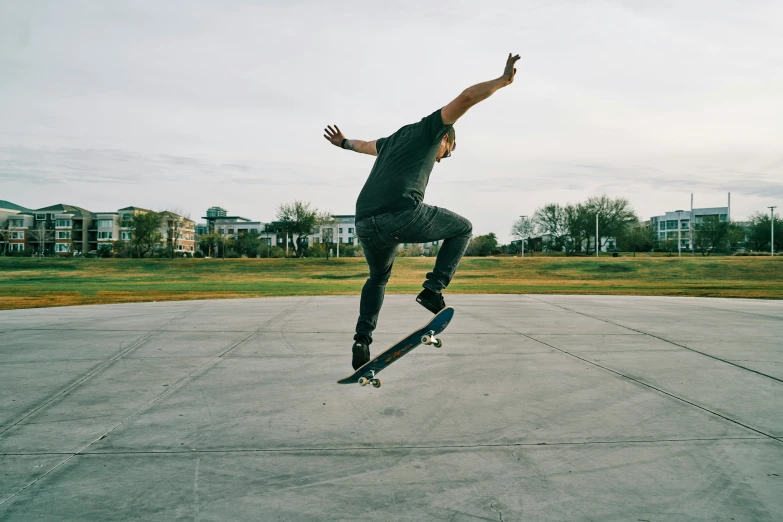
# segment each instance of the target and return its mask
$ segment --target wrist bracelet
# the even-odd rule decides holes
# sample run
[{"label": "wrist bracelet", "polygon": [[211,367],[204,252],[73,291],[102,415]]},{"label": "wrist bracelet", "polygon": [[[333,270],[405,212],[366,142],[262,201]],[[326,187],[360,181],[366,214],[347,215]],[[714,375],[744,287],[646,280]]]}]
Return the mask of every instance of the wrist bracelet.
[{"label": "wrist bracelet", "polygon": [[342,147],[340,148],[345,148],[344,146],[347,141],[348,141],[347,139],[343,139],[340,146]]}]

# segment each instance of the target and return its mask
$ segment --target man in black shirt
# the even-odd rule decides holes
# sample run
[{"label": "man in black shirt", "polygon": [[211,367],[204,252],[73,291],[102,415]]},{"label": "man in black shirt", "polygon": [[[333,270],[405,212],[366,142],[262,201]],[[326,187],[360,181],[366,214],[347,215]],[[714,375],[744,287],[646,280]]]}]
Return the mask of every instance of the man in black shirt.
[{"label": "man in black shirt", "polygon": [[470,240],[472,229],[470,221],[448,210],[424,204],[423,198],[434,163],[451,156],[456,146],[453,124],[471,107],[492,95],[495,91],[512,83],[516,72],[514,65],[520,56],[509,54],[503,75],[496,79],[469,87],[450,103],[416,123],[404,126],[390,136],[373,141],[347,140],[336,125],[327,127],[324,137],[335,146],[378,157],[356,203],[356,235],[363,249],[371,274],[362,291],[359,317],[354,338],[352,366],[355,370],[370,360],[369,348],[398,246],[402,243],[422,243],[443,240],[433,271],[428,274],[416,301],[435,314],[446,306],[441,293],[449,284]]}]

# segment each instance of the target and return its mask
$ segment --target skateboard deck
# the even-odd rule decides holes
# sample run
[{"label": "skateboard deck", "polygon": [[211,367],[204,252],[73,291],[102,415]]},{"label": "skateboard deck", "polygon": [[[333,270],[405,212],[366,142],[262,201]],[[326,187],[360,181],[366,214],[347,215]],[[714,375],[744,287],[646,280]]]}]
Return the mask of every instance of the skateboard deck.
[{"label": "skateboard deck", "polygon": [[437,314],[426,324],[387,349],[356,370],[353,374],[337,381],[338,384],[352,384],[357,383],[363,386],[369,383],[376,387],[381,387],[381,382],[377,377],[378,373],[421,344],[432,344],[439,348],[444,344],[436,336],[444,330],[453,318],[454,312],[453,307],[446,307]]}]

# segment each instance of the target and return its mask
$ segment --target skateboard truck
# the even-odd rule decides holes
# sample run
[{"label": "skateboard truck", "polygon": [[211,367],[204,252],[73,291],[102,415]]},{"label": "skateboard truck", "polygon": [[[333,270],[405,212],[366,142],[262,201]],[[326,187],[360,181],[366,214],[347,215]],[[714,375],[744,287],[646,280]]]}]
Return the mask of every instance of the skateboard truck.
[{"label": "skateboard truck", "polygon": [[[359,379],[358,382],[361,386],[365,386],[370,383],[376,388],[380,388],[382,384],[380,379],[375,378],[375,371],[370,369],[370,372],[364,376]],[[369,379],[366,377],[369,376]]]},{"label": "skateboard truck", "polygon": [[435,337],[435,331],[431,330],[425,334],[421,338],[421,343],[427,345],[433,345],[437,348],[441,348],[443,346],[443,342],[438,338]]}]

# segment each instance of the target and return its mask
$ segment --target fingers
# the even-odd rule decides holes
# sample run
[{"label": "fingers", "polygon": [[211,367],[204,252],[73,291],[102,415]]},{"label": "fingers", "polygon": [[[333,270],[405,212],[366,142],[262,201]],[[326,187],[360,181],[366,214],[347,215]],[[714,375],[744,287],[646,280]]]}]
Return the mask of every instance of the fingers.
[{"label": "fingers", "polygon": [[331,138],[332,138],[341,134],[341,132],[339,128],[338,128],[335,124],[333,129],[331,125],[328,125],[324,130],[325,133]]}]

